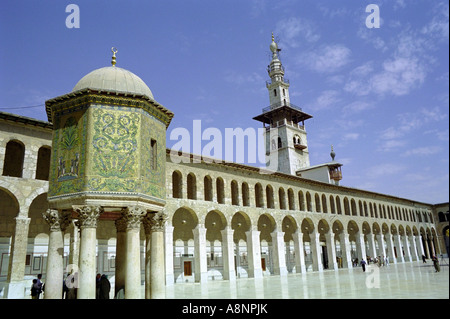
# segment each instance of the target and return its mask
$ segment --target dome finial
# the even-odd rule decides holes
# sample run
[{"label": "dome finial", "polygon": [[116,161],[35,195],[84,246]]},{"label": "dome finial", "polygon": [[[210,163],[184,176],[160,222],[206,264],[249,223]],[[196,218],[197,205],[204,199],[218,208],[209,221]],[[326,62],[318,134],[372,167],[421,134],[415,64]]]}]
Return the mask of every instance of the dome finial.
[{"label": "dome finial", "polygon": [[274,38],[274,33],[272,31],[272,41],[273,43],[275,39]]},{"label": "dome finial", "polygon": [[115,47],[112,47],[111,50],[113,54],[111,63],[114,67],[116,63],[116,56],[115,56],[118,51]]},{"label": "dome finial", "polygon": [[333,149],[333,145],[331,145],[331,151],[330,155],[333,161],[334,161],[336,153],[335,155],[335,153]]}]

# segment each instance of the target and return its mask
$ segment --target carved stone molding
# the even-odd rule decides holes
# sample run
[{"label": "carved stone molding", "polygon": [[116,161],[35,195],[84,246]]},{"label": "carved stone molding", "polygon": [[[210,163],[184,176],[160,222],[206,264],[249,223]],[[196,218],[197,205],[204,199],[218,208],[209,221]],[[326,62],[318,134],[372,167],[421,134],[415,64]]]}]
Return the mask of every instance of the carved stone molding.
[{"label": "carved stone molding", "polygon": [[[122,208],[121,212],[122,216],[119,220],[119,222],[120,223],[125,223],[126,230],[127,229],[140,229],[141,224],[142,220],[146,213],[146,212],[142,207],[138,206],[130,206],[128,207]],[[120,221],[122,219],[124,221]]]},{"label": "carved stone molding", "polygon": [[74,210],[77,212],[78,216],[78,223],[80,228],[96,228],[97,226],[98,220],[100,216],[103,212],[103,207],[99,206],[74,206]]},{"label": "carved stone molding", "polygon": [[162,212],[151,212],[146,215],[144,219],[144,225],[145,231],[148,235],[150,232],[159,231],[163,231],[164,229],[165,222],[168,220],[168,216],[165,212],[161,211]]},{"label": "carved stone molding", "polygon": [[47,209],[43,214],[43,216],[44,220],[48,223],[50,227],[50,231],[63,231],[67,228],[70,223],[70,213],[66,211],[62,211],[60,212],[57,210],[51,209]]}]

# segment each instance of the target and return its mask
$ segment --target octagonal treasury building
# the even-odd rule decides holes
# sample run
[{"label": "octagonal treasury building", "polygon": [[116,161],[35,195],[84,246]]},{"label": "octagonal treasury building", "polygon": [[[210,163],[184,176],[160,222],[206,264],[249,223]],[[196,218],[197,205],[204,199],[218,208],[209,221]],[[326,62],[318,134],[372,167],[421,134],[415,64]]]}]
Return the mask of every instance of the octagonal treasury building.
[{"label": "octagonal treasury building", "polygon": [[411,262],[434,255],[448,255],[448,203],[433,204],[342,186],[342,166],[331,151],[331,162],[310,166],[305,122],[312,116],[290,102],[288,80],[284,78],[285,70],[279,58],[277,44],[273,39],[270,48],[273,57],[267,69],[270,80],[266,82],[270,103],[255,119],[264,125],[267,158],[270,165],[265,169],[229,162],[217,161],[196,155],[166,149],[166,131],[174,114],[156,101],[150,89],[137,75],[116,66],[115,52],[111,66],[95,70],[81,79],[70,93],[46,101],[47,122],[8,113],[0,112],[0,287],[3,298],[23,298],[28,296],[31,280],[41,273],[45,288],[44,298],[61,298],[63,282],[76,288],[76,297],[80,299],[96,298],[96,273],[106,274],[112,283],[111,298],[164,298],[166,285],[213,280],[238,280],[243,277],[255,277],[351,268],[357,260],[380,257],[394,263]]}]

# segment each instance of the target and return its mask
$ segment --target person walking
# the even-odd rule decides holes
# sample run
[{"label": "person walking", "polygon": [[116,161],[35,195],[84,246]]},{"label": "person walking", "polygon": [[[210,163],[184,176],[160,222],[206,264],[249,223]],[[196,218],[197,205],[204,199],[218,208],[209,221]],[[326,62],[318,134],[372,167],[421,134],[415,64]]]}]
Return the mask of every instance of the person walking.
[{"label": "person walking", "polygon": [[423,263],[426,263],[426,257],[423,253],[422,258]]},{"label": "person walking", "polygon": [[389,266],[389,256],[386,256],[385,259],[385,265],[388,266]]},{"label": "person walking", "polygon": [[435,272],[440,272],[440,267],[438,258],[436,256],[432,256],[432,259],[435,270]]},{"label": "person walking", "polygon": [[366,270],[366,262],[363,258],[360,263],[362,267],[364,273]]}]

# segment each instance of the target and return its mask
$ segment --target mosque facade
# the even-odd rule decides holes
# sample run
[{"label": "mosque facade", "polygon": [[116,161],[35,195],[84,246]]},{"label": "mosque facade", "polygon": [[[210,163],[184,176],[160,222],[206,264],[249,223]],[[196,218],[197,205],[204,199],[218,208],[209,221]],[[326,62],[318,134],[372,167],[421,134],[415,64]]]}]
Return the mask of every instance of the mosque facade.
[{"label": "mosque facade", "polygon": [[115,49],[111,66],[94,70],[81,79],[70,93],[46,101],[47,122],[7,113],[0,113],[0,287],[3,298],[27,298],[31,279],[42,273],[46,288],[44,298],[60,299],[64,278],[75,285],[79,299],[95,299],[95,277],[97,273],[108,275],[114,287],[110,296],[130,299],[163,298],[166,285],[215,280],[235,281],[241,278],[328,271],[350,268],[365,258],[389,258],[391,263],[413,262],[436,255],[448,256],[449,203],[433,204],[342,186],[342,164],[336,161],[333,149],[330,162],[314,166],[310,165],[305,122],[313,116],[290,102],[289,81],[284,78],[285,70],[279,58],[279,48],[273,37],[270,46],[272,59],[267,69],[270,80],[266,82],[270,105],[253,118],[263,124],[269,170],[231,162],[216,161],[191,154],[166,149],[166,131],[174,114],[155,100],[150,89],[137,75],[116,66]]}]

